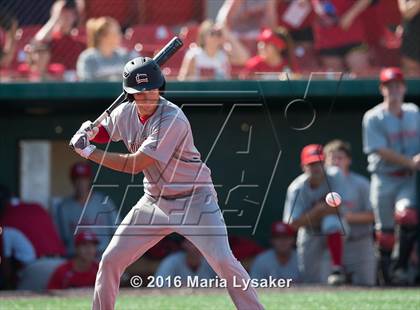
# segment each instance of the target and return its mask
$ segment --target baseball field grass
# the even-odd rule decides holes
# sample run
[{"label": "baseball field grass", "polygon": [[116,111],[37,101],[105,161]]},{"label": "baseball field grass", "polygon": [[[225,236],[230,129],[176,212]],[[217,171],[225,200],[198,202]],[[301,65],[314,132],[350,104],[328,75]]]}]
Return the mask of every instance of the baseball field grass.
[{"label": "baseball field grass", "polygon": [[[339,288],[305,287],[290,289],[264,290],[259,291],[260,299],[266,309],[296,309],[300,310],[311,309],[355,309],[359,310],[370,309],[391,309],[416,310],[420,309],[420,288],[400,289],[368,289],[344,287]],[[119,296],[116,309],[151,309],[155,310],[164,309],[235,309],[225,290],[185,290],[181,289],[175,290],[132,290],[122,290]],[[63,309],[90,309],[91,297],[92,290],[64,292],[49,295],[41,294],[0,294],[0,309],[36,309],[45,310],[52,309],[56,310]]]}]

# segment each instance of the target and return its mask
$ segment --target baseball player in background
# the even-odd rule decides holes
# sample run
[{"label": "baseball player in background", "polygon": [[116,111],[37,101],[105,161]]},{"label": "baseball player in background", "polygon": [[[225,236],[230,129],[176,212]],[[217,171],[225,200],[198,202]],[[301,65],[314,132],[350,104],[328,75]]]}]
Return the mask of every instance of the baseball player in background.
[{"label": "baseball player in background", "polygon": [[327,166],[335,166],[341,169],[347,187],[348,199],[343,205],[347,210],[345,217],[349,230],[346,234],[343,257],[344,265],[346,273],[351,275],[351,282],[356,285],[364,285],[373,286],[376,282],[376,259],[374,250],[373,231],[374,216],[369,198],[369,182],[367,178],[350,170],[350,166],[352,160],[350,144],[340,140],[333,140],[324,146],[325,161]]},{"label": "baseball player in background", "polygon": [[[233,287],[233,280],[240,282],[249,280],[249,275],[233,255],[228,243],[226,227],[217,200],[217,196],[212,182],[210,169],[201,160],[200,154],[194,145],[191,128],[188,120],[181,109],[161,96],[159,92],[164,90],[165,80],[157,63],[149,58],[139,57],[127,63],[124,69],[123,89],[128,95],[128,100],[115,109],[98,129],[89,130],[90,122],[85,122],[69,143],[80,147],[74,150],[83,157],[117,171],[133,174],[144,172],[144,195],[130,211],[117,229],[101,260],[94,289],[93,309],[113,309],[118,291],[121,275],[126,267],[136,260],[168,234],[176,232],[184,236],[197,247],[221,279],[226,279],[229,294],[238,309],[263,309],[254,288]],[[129,152],[128,154],[105,152],[90,144],[89,140],[100,142],[113,141],[123,141]],[[79,146],[82,139],[85,145]]]},{"label": "baseball player in background", "polygon": [[333,285],[342,285],[345,281],[343,266],[343,241],[344,227],[339,215],[344,210],[341,205],[337,208],[329,207],[324,200],[328,192],[338,192],[342,197],[343,201],[348,201],[344,179],[338,168],[334,167],[324,167],[324,157],[322,145],[312,144],[304,147],[301,153],[301,165],[304,173],[297,177],[288,187],[283,216],[283,221],[291,224],[294,228],[298,229],[297,244],[298,260],[303,282],[316,283],[322,282],[322,271],[321,264],[324,251],[328,249],[331,259],[332,271],[328,278],[328,284]]},{"label": "baseball player in background", "polygon": [[[416,171],[420,170],[420,113],[416,104],[403,102],[406,90],[403,74],[399,68],[386,68],[380,72],[380,90],[383,97],[383,102],[366,112],[363,118],[363,137],[364,151],[368,156],[368,169],[371,174],[371,185],[370,198],[375,215],[376,233],[381,258],[380,262],[385,282],[392,280],[394,284],[406,284],[408,277],[407,270],[409,257],[417,234],[418,216],[416,208]],[[394,233],[395,223],[399,228],[399,238],[398,257],[391,280],[389,272],[391,255],[394,245]]]}]

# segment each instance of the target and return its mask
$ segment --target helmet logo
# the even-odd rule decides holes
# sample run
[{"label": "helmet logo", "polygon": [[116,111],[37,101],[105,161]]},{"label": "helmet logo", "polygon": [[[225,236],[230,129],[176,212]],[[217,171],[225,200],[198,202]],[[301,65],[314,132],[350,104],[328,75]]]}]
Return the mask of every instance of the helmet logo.
[{"label": "helmet logo", "polygon": [[148,74],[137,74],[135,78],[137,83],[138,84],[142,83],[146,83],[149,82],[147,75]]}]

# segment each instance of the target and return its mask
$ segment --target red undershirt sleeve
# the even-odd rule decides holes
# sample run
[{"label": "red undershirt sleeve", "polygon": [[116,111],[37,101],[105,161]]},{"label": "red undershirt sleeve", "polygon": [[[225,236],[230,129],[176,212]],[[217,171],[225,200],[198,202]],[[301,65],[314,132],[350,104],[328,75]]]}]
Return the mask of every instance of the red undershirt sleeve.
[{"label": "red undershirt sleeve", "polygon": [[101,124],[98,128],[99,130],[98,134],[95,137],[92,141],[92,142],[102,144],[107,143],[111,140],[109,135],[106,129]]}]

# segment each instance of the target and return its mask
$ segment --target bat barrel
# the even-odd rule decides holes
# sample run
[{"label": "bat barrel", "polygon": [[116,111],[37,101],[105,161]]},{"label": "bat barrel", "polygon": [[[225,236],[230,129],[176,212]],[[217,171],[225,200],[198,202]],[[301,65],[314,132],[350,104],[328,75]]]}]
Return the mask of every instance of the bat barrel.
[{"label": "bat barrel", "polygon": [[161,49],[159,53],[155,55],[153,59],[161,66],[175,53],[184,45],[182,41],[179,37],[175,37],[170,41]]}]

